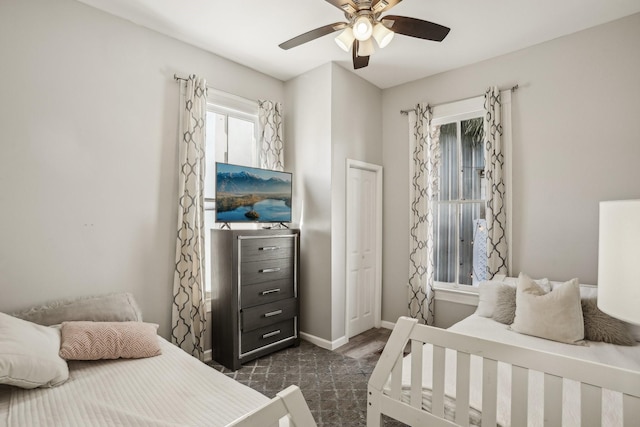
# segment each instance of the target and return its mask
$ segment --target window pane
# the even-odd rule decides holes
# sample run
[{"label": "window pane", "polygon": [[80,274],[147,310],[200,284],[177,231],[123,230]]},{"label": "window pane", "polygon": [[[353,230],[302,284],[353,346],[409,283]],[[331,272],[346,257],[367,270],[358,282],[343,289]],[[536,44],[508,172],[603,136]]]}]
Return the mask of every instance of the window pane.
[{"label": "window pane", "polygon": [[206,119],[205,161],[205,179],[204,198],[215,198],[215,161],[224,161],[226,151],[225,116],[212,112],[207,112]]},{"label": "window pane", "polygon": [[459,225],[460,229],[459,250],[460,257],[459,270],[459,284],[472,285],[486,279],[487,254],[486,249],[486,236],[485,207],[483,202],[476,203],[466,203],[460,205],[461,213]]},{"label": "window pane", "polygon": [[228,117],[228,163],[250,166],[254,166],[255,152],[255,127],[254,122],[233,117]]},{"label": "window pane", "polygon": [[469,200],[481,200],[484,196],[484,158],[483,125],[482,118],[478,117],[473,119],[467,120],[461,122],[461,127],[462,169],[462,185],[463,192],[462,199]]},{"label": "window pane", "polygon": [[457,126],[456,122],[440,126],[440,137],[439,141],[440,145],[441,155],[440,163],[439,200],[445,201],[458,199],[458,184],[459,180],[458,167],[458,159]]},{"label": "window pane", "polygon": [[435,281],[455,283],[456,279],[455,275],[456,271],[456,206],[455,204],[444,203],[436,205],[435,210],[434,232],[435,236],[434,242],[435,246],[434,260],[435,266]]}]

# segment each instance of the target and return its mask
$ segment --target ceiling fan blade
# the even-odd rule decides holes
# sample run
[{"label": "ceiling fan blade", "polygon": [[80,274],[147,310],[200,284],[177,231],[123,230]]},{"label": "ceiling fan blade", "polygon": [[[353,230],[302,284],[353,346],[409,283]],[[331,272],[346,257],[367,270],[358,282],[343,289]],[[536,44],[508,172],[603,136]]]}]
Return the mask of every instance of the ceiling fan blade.
[{"label": "ceiling fan blade", "polygon": [[446,37],[450,30],[450,28],[437,24],[419,19],[401,16],[388,15],[382,18],[382,21],[394,21],[390,27],[391,30],[399,34],[418,38],[440,42]]},{"label": "ceiling fan blade", "polygon": [[359,40],[355,40],[352,47],[352,53],[353,65],[354,69],[358,69],[363,68],[368,66],[369,60],[369,56],[358,56],[357,53],[359,44]]},{"label": "ceiling fan blade", "polygon": [[340,9],[344,12],[351,13],[355,13],[358,9],[357,5],[356,4],[353,0],[326,0],[327,2]]},{"label": "ceiling fan blade", "polygon": [[374,0],[371,5],[371,10],[375,13],[380,13],[386,11],[390,9],[403,0]]},{"label": "ceiling fan blade", "polygon": [[348,24],[344,22],[338,22],[332,24],[326,25],[307,32],[293,38],[280,44],[279,47],[286,50],[295,47],[323,36],[329,34],[347,27]]}]

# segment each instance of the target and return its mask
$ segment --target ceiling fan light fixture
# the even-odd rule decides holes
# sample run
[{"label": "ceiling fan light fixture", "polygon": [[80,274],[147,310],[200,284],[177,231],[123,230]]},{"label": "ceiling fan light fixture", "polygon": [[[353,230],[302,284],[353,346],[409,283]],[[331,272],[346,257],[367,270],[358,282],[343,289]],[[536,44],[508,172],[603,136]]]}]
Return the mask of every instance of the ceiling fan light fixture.
[{"label": "ceiling fan light fixture", "polygon": [[353,31],[351,27],[346,27],[335,39],[336,44],[342,49],[347,52],[350,50],[355,38]]},{"label": "ceiling fan light fixture", "polygon": [[354,37],[360,41],[364,41],[369,39],[373,32],[373,26],[369,17],[367,16],[360,16],[354,20],[353,27],[352,25]]},{"label": "ceiling fan light fixture", "polygon": [[373,41],[369,38],[369,39],[362,41],[361,40],[358,44],[358,48],[357,55],[361,57],[366,57],[372,55],[375,51],[375,49]]},{"label": "ceiling fan light fixture", "polygon": [[395,33],[387,28],[384,24],[378,22],[373,28],[372,34],[377,43],[380,48],[384,48],[390,43],[393,38]]}]

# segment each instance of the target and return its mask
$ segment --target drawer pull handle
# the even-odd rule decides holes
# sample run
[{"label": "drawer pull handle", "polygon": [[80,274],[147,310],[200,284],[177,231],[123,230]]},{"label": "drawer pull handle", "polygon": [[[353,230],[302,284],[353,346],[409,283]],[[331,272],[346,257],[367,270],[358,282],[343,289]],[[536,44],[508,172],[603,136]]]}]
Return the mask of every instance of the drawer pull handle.
[{"label": "drawer pull handle", "polygon": [[259,272],[262,273],[266,273],[277,272],[281,270],[282,269],[277,267],[275,268],[270,268],[260,269]]},{"label": "drawer pull handle", "polygon": [[280,330],[276,330],[262,335],[262,338],[265,339],[280,334],[281,331]]},{"label": "drawer pull handle", "polygon": [[262,251],[276,250],[280,248],[276,246],[266,246],[264,247],[260,247],[259,250]]},{"label": "drawer pull handle", "polygon": [[274,293],[276,293],[280,292],[280,288],[277,288],[268,290],[262,292],[261,295],[266,295]]},{"label": "drawer pull handle", "polygon": [[274,316],[281,314],[282,314],[283,311],[280,309],[278,310],[272,311],[264,314],[265,319],[266,318]]}]

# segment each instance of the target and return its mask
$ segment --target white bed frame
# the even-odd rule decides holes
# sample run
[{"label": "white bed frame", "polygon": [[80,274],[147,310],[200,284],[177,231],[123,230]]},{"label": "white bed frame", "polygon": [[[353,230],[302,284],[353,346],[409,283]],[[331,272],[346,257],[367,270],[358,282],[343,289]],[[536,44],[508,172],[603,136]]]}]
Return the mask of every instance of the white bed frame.
[{"label": "white bed frame", "polygon": [[269,402],[229,424],[225,427],[261,427],[278,425],[279,421],[284,418],[288,418],[290,427],[315,427],[317,426],[302,394],[301,390],[297,386],[293,385],[280,392]]},{"label": "white bed frame", "polygon": [[[498,361],[511,365],[512,373],[511,426],[527,425],[528,407],[528,370],[544,372],[544,411],[545,425],[562,426],[562,379],[566,378],[580,382],[581,398],[581,418],[583,426],[601,426],[602,388],[623,393],[623,413],[625,426],[637,425],[640,415],[640,373],[607,365],[473,337],[446,330],[418,324],[416,319],[401,317],[396,324],[388,342],[369,380],[368,393],[367,427],[380,427],[383,414],[412,426],[445,426],[468,425],[470,409],[469,400],[470,355],[482,356],[482,426],[496,426],[497,379]],[[455,423],[444,419],[445,348],[457,350],[457,362]],[[423,343],[433,344],[433,370],[432,413],[422,410]],[[410,403],[402,403],[401,398],[404,348],[411,340],[411,377]]]}]

